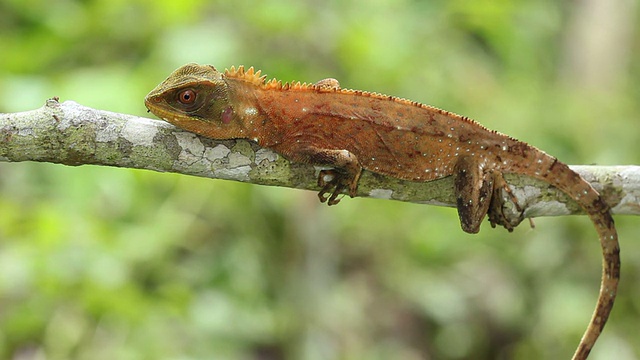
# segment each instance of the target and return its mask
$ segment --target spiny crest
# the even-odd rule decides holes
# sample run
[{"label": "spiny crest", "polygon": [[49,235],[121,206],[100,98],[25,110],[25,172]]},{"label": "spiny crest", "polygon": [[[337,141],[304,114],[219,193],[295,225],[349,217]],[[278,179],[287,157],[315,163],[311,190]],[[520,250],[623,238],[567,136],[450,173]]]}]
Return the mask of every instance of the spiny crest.
[{"label": "spiny crest", "polygon": [[229,69],[225,69],[224,75],[227,77],[246,81],[267,90],[315,90],[319,88],[312,84],[302,83],[298,81],[289,83],[290,82],[285,83],[274,78],[266,81],[266,75],[262,75],[260,70],[255,71],[253,66],[246,70],[245,70],[244,66],[240,65],[237,69],[234,65]]},{"label": "spiny crest", "polygon": [[265,83],[263,88],[266,90],[278,90],[282,89],[283,85],[281,81],[274,78],[272,78]]},{"label": "spiny crest", "polygon": [[312,84],[308,84],[305,82],[302,83],[299,81],[282,83],[281,81],[277,81],[274,79],[269,81],[264,88],[268,90],[281,90],[285,91],[290,90],[295,91],[299,91],[318,90],[318,87]]},{"label": "spiny crest", "polygon": [[225,76],[243,80],[251,83],[255,85],[260,86],[264,85],[265,80],[267,75],[261,75],[261,70],[255,71],[253,66],[249,68],[249,69],[245,71],[244,65],[240,65],[237,69],[233,66],[229,69],[225,69]]},{"label": "spiny crest", "polygon": [[296,82],[286,83],[282,85],[282,90],[315,90],[316,88],[314,85],[305,83],[301,83],[300,81],[294,81]]}]

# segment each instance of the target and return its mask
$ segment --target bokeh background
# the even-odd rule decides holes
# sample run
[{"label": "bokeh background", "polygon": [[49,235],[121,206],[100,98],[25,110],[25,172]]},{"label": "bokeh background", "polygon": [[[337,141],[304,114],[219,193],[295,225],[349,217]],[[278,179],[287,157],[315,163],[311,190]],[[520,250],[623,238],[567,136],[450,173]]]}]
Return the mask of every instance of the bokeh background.
[{"label": "bokeh background", "polygon": [[[0,163],[0,359],[569,359],[591,315],[599,285],[601,259],[594,229],[585,217],[537,218],[535,230],[524,224],[511,233],[485,225],[478,236],[461,232],[455,210],[371,199],[346,199],[332,209],[318,203],[315,193],[144,171],[90,166],[71,167],[40,163]],[[640,163],[640,35],[637,0],[524,0],[224,1],[0,0],[0,112],[27,111],[41,106],[53,95],[97,108],[146,116],[143,96],[173,70],[186,62],[211,63],[222,69],[235,65],[253,65],[274,78],[312,82],[329,76],[339,79],[342,86],[385,93],[427,103],[475,118],[485,125],[535,145],[571,164],[623,165]],[[592,355],[593,359],[640,359],[640,220],[617,215],[622,248],[623,278],[613,315]]]}]

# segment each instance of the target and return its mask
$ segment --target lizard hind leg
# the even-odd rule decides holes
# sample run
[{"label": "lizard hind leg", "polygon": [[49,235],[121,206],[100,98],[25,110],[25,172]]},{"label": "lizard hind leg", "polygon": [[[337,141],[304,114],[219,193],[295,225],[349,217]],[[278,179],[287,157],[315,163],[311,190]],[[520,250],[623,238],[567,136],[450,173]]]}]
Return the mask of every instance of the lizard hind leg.
[{"label": "lizard hind leg", "polygon": [[473,157],[466,156],[459,158],[454,168],[454,176],[456,203],[463,231],[470,233],[477,233],[486,214],[492,226],[501,225],[510,231],[522,221],[522,216],[515,220],[511,220],[504,212],[505,200],[501,193],[504,189],[520,214],[522,214],[522,210],[500,171],[485,168]]}]

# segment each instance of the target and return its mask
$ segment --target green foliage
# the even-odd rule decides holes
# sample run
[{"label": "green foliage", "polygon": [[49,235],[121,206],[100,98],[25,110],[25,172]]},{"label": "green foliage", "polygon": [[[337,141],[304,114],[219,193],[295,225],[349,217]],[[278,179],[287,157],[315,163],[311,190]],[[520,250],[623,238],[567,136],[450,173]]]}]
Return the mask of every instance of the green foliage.
[{"label": "green foliage", "polygon": [[[376,200],[346,199],[333,209],[319,204],[314,193],[132,170],[86,166],[76,168],[36,163],[0,164],[0,358],[93,359],[392,359],[568,359],[590,317],[597,293],[601,259],[595,233],[586,218],[541,219],[533,231],[524,224],[512,234],[485,226],[479,236],[463,234],[453,210]],[[241,64],[252,65],[277,78],[313,82],[325,77],[337,77],[343,86],[398,95],[468,115],[486,125],[532,143],[570,163],[626,164],[639,162],[638,101],[638,30],[629,25],[638,14],[631,2],[607,8],[594,24],[589,2],[555,2],[535,0],[467,1],[224,1],[4,1],[0,3],[0,112],[22,111],[38,107],[51,95],[108,110],[144,115],[143,96],[177,66],[190,62],[210,63],[222,68]],[[613,316],[593,354],[593,359],[632,359],[640,356],[637,296],[639,259],[632,219],[617,218],[624,256],[623,282]],[[587,38],[620,51],[593,57],[579,56],[593,45]],[[582,71],[595,63],[607,76]]]}]

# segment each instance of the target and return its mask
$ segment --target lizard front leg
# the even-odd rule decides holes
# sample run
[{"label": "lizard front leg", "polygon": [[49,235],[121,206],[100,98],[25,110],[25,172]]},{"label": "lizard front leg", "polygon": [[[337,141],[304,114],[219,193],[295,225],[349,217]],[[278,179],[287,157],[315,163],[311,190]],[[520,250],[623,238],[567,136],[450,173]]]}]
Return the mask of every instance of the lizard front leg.
[{"label": "lizard front leg", "polygon": [[324,150],[314,155],[318,160],[318,164],[328,164],[335,167],[331,170],[321,170],[318,177],[318,185],[321,189],[318,195],[321,202],[326,202],[330,206],[339,203],[340,199],[337,197],[346,189],[348,189],[348,193],[351,198],[356,197],[358,183],[362,172],[362,168],[355,155],[346,150]]},{"label": "lizard front leg", "polygon": [[355,197],[357,193],[357,187],[362,171],[362,167],[354,154],[347,150],[325,149],[307,145],[303,146],[296,142],[296,147],[280,144],[272,147],[275,151],[279,152],[292,161],[305,163],[309,163],[314,165],[331,167],[334,169],[328,170],[321,170],[318,176],[317,184],[321,189],[318,194],[320,201],[329,205],[336,205],[341,200],[337,197],[347,189],[347,194],[351,197]]},{"label": "lizard front leg", "polygon": [[469,156],[464,156],[459,158],[454,167],[454,180],[456,204],[462,228],[466,233],[478,233],[483,218],[488,214],[492,226],[501,225],[510,231],[521,222],[521,218],[516,222],[509,221],[503,211],[504,200],[500,193],[502,189],[506,190],[519,211],[521,211],[517,202],[500,171],[486,168],[473,157]]}]

